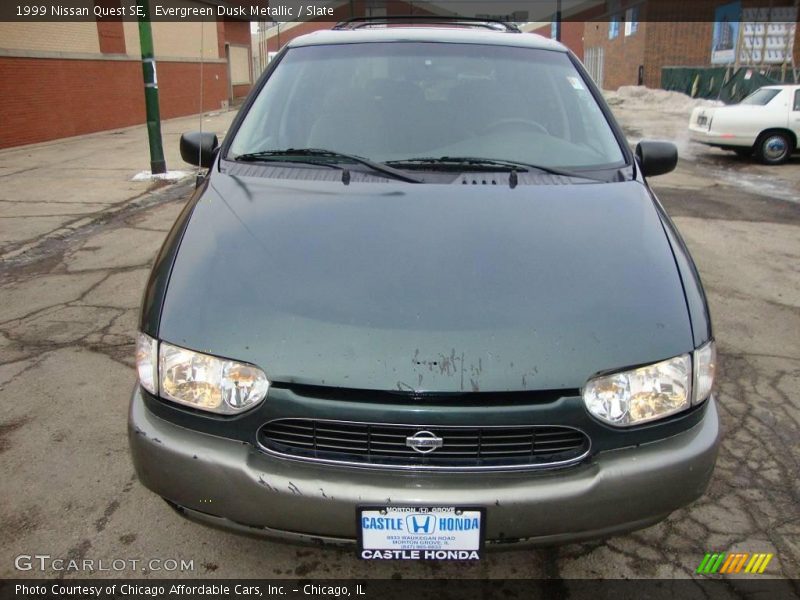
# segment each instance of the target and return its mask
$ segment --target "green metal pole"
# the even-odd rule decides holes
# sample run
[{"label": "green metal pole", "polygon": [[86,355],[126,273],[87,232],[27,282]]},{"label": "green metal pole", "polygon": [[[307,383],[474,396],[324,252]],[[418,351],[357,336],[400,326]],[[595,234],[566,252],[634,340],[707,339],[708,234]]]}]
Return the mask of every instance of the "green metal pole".
[{"label": "green metal pole", "polygon": [[556,15],[556,40],[560,42],[562,41],[562,4],[561,0],[557,0]]},{"label": "green metal pole", "polygon": [[167,172],[162,143],[156,64],[154,55],[151,24],[149,16],[149,0],[137,0],[137,5],[143,9],[139,18],[139,28],[146,111],[151,164],[151,173],[158,174]]}]

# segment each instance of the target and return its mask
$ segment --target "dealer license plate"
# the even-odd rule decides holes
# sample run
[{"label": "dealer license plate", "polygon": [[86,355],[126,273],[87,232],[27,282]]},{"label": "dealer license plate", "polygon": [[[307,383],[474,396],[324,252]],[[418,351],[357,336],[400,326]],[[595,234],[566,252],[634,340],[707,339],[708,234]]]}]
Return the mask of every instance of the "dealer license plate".
[{"label": "dealer license plate", "polygon": [[357,508],[359,555],[361,559],[406,560],[478,560],[482,554],[485,524],[485,509],[478,507],[447,507],[372,506]]}]

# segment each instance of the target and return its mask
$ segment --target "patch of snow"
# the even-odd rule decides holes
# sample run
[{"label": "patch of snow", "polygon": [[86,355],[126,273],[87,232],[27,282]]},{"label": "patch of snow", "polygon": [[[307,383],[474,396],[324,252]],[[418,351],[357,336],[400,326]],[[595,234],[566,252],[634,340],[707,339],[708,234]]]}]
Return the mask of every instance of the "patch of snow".
[{"label": "patch of snow", "polygon": [[132,181],[167,181],[176,182],[191,176],[193,172],[179,170],[175,170],[159,174],[154,174],[150,171],[142,171],[133,176]]},{"label": "patch of snow", "polygon": [[690,114],[695,107],[711,107],[724,105],[722,101],[699,98],[694,98],[679,92],[648,88],[644,86],[621,86],[617,91],[604,91],[604,95],[610,106],[622,106],[627,109],[657,109],[661,111],[676,114]]}]

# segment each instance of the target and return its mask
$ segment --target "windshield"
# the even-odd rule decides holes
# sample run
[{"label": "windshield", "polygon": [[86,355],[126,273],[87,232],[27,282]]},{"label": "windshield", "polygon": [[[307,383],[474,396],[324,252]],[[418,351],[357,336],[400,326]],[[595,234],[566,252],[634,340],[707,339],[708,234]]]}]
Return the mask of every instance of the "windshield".
[{"label": "windshield", "polygon": [[567,54],[537,49],[466,44],[395,42],[300,47],[289,50],[257,97],[233,139],[228,158],[266,151],[315,148],[360,156],[377,162],[400,161],[424,157],[478,157],[573,169],[618,167],[624,165],[624,155],[603,113]]},{"label": "windshield", "polygon": [[777,89],[770,89],[762,88],[757,90],[741,101],[741,105],[757,105],[761,106],[766,105],[781,91]]}]

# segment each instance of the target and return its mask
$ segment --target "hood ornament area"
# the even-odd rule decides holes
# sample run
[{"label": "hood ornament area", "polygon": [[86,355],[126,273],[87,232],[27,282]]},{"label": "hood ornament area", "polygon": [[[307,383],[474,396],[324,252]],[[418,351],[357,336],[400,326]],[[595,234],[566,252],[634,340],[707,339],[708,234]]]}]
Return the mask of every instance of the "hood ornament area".
[{"label": "hood ornament area", "polygon": [[431,432],[426,430],[417,432],[413,435],[406,438],[406,445],[421,454],[428,454],[443,446],[443,438],[437,436]]}]

